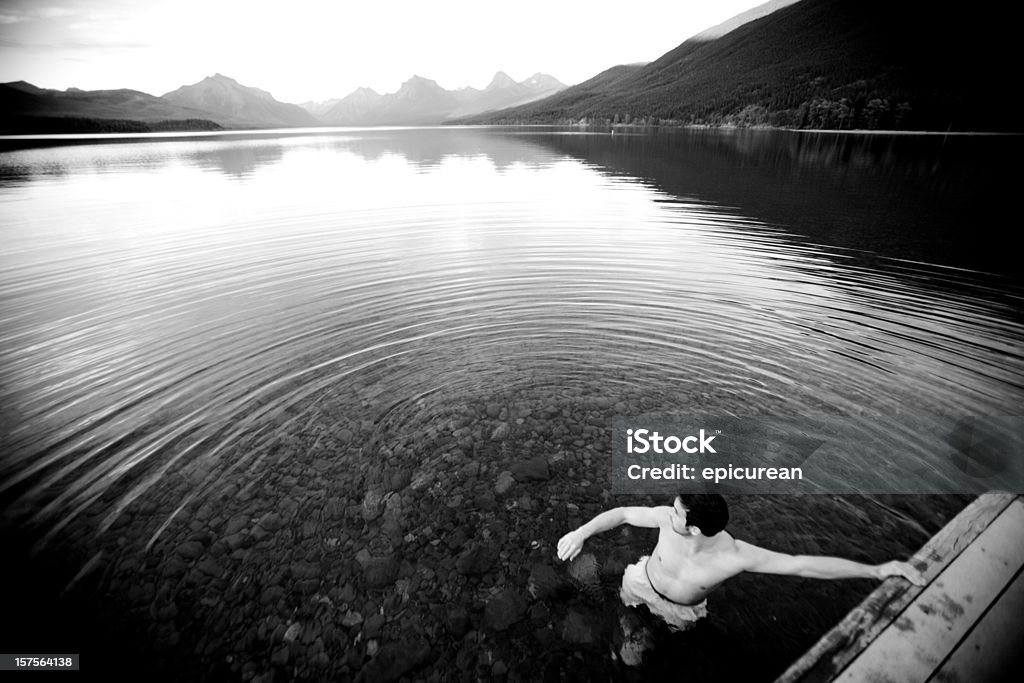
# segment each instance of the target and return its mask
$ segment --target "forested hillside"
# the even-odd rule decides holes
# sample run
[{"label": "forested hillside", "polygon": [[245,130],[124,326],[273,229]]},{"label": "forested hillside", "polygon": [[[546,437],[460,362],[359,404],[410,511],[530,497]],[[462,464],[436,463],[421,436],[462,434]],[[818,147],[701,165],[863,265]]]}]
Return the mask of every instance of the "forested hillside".
[{"label": "forested hillside", "polygon": [[804,0],[712,40],[691,39],[644,67],[618,67],[540,102],[469,120],[475,123],[570,123],[582,120],[615,123],[738,125],[767,125],[802,128],[957,130],[1021,130],[1020,117],[997,96],[1005,90],[1015,61],[1006,6],[980,6],[956,13],[934,4],[872,0]]}]

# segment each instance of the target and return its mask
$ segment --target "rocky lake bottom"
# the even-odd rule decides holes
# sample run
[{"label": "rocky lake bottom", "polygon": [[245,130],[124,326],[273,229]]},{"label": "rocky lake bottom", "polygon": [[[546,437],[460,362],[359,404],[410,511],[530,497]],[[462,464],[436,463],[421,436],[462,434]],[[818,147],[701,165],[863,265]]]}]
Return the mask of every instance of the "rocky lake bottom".
[{"label": "rocky lake bottom", "polygon": [[[709,599],[709,617],[687,634],[671,634],[644,610],[625,610],[617,596],[623,568],[654,547],[655,531],[623,527],[588,540],[584,555],[568,566],[558,561],[554,548],[560,536],[611,506],[666,504],[649,496],[613,496],[610,491],[611,418],[665,408],[641,396],[585,398],[555,393],[530,401],[511,393],[437,409],[413,403],[378,420],[352,420],[348,412],[319,405],[282,412],[271,439],[249,444],[243,437],[215,463],[196,458],[162,478],[97,534],[123,490],[116,486],[69,524],[38,554],[13,562],[10,643],[38,638],[81,654],[83,671],[134,671],[153,681],[238,681],[679,680],[682,670],[700,680],[771,680],[872,590],[871,581],[824,582],[785,577],[739,576]],[[733,496],[730,532],[739,538],[787,552],[837,554],[872,563],[909,556],[968,501],[963,496]],[[639,667],[626,667],[618,656],[623,615],[645,626],[654,644]],[[31,539],[24,527],[4,529],[15,558]]]}]

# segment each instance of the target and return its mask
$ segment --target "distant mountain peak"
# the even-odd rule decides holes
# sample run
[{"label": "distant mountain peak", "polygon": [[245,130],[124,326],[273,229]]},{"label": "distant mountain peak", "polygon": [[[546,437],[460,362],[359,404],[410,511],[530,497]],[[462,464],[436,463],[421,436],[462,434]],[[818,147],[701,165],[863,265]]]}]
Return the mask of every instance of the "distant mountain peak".
[{"label": "distant mountain peak", "polygon": [[544,73],[538,72],[519,84],[534,90],[560,90],[565,88],[566,86],[554,77]]},{"label": "distant mountain peak", "polygon": [[512,87],[518,84],[509,76],[509,75],[502,71],[497,71],[493,77],[488,86],[486,86],[485,91],[492,91],[496,89]]},{"label": "distant mountain peak", "polygon": [[23,80],[18,81],[3,83],[3,85],[21,92],[32,93],[41,93],[45,90]]},{"label": "distant mountain peak", "polygon": [[448,93],[436,81],[415,75],[405,82],[404,82],[396,94],[399,97],[416,97],[424,95],[428,93],[435,94]]},{"label": "distant mountain peak", "polygon": [[279,102],[268,92],[258,88],[245,86],[233,79],[218,72],[195,84],[183,86],[162,96],[166,100],[182,105],[204,110],[226,117],[266,125],[312,125],[317,121],[309,112],[296,105]]}]

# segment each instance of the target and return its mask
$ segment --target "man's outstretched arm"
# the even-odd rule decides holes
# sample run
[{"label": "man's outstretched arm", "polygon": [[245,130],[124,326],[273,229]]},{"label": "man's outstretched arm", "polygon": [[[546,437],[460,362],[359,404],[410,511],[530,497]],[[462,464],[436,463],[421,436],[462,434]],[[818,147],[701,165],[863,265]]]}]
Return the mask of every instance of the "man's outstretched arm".
[{"label": "man's outstretched arm", "polygon": [[827,579],[863,578],[884,579],[891,576],[903,577],[916,585],[924,585],[926,581],[920,571],[907,562],[893,561],[877,565],[870,565],[836,557],[801,555],[791,555],[767,550],[741,541],[737,541],[743,570],[752,572],[799,576],[808,578]]},{"label": "man's outstretched arm", "polygon": [[657,528],[666,514],[671,514],[671,507],[620,507],[602,512],[585,524],[563,536],[559,541],[557,547],[557,552],[559,559],[564,561],[574,559],[581,551],[585,540],[594,535],[611,529],[625,523],[640,527]]}]

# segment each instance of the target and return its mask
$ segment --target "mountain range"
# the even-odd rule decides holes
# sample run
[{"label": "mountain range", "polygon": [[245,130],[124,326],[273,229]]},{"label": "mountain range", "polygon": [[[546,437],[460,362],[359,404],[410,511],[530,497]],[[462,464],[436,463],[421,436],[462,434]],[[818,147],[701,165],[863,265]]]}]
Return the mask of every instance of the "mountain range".
[{"label": "mountain range", "polygon": [[56,132],[139,132],[180,128],[199,129],[233,128],[308,127],[327,125],[435,125],[460,116],[467,116],[535,101],[564,89],[565,85],[549,75],[539,73],[519,83],[499,71],[484,90],[466,87],[452,92],[432,81],[417,75],[406,81],[396,93],[381,95],[368,88],[360,88],[344,98],[303,106],[280,102],[264,90],[243,85],[231,78],[218,73],[194,84],[184,86],[158,97],[134,90],[83,91],[74,88],[63,91],[39,88],[23,81],[0,84],[0,133]]},{"label": "mountain range", "polygon": [[325,123],[332,125],[433,125],[455,118],[469,116],[533,102],[563,90],[566,86],[550,75],[538,73],[519,83],[503,72],[498,72],[483,90],[468,87],[452,91],[444,89],[434,81],[420,76],[414,76],[402,84],[398,91],[392,94],[381,95],[369,88],[361,88],[319,112],[319,118]]},{"label": "mountain range", "polygon": [[[23,81],[0,84],[0,133],[71,132],[93,132],[99,129],[117,131],[123,130],[117,123],[129,122],[137,124],[127,130],[153,130],[168,122],[187,123],[185,127],[192,129],[204,129],[217,128],[222,126],[210,120],[209,112],[175,103],[143,92],[127,89],[85,91],[73,88],[63,91],[39,88]],[[244,123],[228,118],[222,123],[226,126],[236,126]]]},{"label": "mountain range", "polygon": [[75,131],[289,127],[327,125],[392,125],[565,123],[772,126],[793,128],[959,130],[1022,130],[1014,109],[998,97],[1013,84],[1008,68],[1016,62],[1013,22],[1000,20],[997,12],[946,12],[928,4],[882,0],[773,0],[695,35],[652,63],[614,66],[579,84],[568,88],[549,75],[537,74],[519,83],[499,71],[487,87],[447,90],[428,78],[413,76],[394,93],[383,94],[361,87],[345,97],[301,106],[279,102],[266,92],[218,74],[158,97],[133,90],[46,90],[21,81],[0,85],[0,132],[61,132],[61,127]]}]

